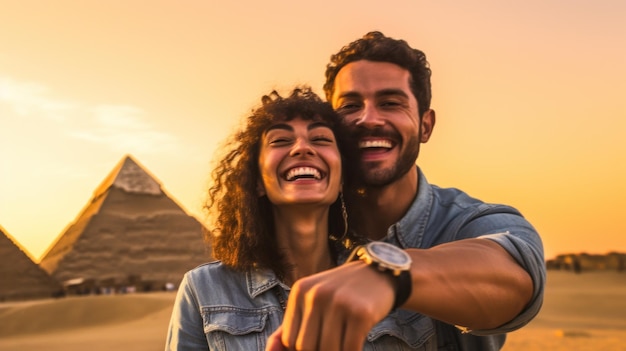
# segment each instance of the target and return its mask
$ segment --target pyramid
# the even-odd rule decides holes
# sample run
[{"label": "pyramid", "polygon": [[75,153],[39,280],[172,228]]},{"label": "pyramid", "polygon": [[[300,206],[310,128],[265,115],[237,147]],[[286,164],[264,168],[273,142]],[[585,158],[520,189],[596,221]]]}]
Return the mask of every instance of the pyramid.
[{"label": "pyramid", "polygon": [[2,263],[0,266],[0,301],[19,300],[50,297],[57,296],[62,290],[61,285],[42,269],[17,245],[15,240],[0,225],[0,257],[2,257]]},{"label": "pyramid", "polygon": [[104,289],[131,286],[139,291],[148,291],[179,284],[184,273],[201,263],[211,260],[210,251],[203,242],[203,226],[198,220],[191,216],[164,191],[159,182],[134,159],[129,155],[124,157],[96,190],[91,199],[73,222],[59,236],[43,256],[39,265],[65,286],[69,293],[75,293],[69,288],[79,286],[82,292],[98,292]]}]

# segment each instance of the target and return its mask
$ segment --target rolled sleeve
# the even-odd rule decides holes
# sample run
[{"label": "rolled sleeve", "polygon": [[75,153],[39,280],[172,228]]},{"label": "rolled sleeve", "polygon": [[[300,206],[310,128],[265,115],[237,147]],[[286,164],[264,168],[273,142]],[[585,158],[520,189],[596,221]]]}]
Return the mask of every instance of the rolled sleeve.
[{"label": "rolled sleeve", "polygon": [[529,323],[540,311],[543,301],[543,297],[546,279],[546,272],[543,251],[543,247],[539,236],[535,230],[528,226],[518,226],[501,233],[491,234],[480,236],[482,238],[491,240],[501,245],[529,274],[533,282],[533,295],[530,301],[520,314],[510,321],[496,329],[486,330],[476,330],[471,333],[479,335],[502,333],[510,332],[518,329]]}]

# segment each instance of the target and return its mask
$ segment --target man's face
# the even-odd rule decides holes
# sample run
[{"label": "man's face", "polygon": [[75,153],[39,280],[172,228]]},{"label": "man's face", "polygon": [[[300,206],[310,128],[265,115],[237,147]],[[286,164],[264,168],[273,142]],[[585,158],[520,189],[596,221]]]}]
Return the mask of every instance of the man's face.
[{"label": "man's face", "polygon": [[410,72],[392,63],[361,60],[347,64],[338,72],[334,84],[334,91],[331,101],[333,108],[344,117],[352,131],[357,136],[360,152],[360,162],[365,184],[371,186],[384,186],[398,180],[414,167],[419,151],[420,143],[428,141],[434,122],[434,113],[431,109],[424,114],[425,118],[420,119],[418,111],[418,103],[410,89]]}]

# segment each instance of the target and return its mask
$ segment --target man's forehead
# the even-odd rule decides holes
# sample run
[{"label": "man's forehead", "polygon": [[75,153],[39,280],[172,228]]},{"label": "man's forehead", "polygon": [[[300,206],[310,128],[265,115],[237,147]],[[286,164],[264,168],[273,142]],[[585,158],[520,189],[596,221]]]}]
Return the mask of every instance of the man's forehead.
[{"label": "man's forehead", "polygon": [[380,91],[406,90],[410,90],[410,86],[409,82],[411,76],[409,71],[395,64],[387,62],[378,62],[359,60],[348,64],[341,68],[335,79],[333,87],[333,100],[342,97],[355,97],[365,94],[375,94]]}]

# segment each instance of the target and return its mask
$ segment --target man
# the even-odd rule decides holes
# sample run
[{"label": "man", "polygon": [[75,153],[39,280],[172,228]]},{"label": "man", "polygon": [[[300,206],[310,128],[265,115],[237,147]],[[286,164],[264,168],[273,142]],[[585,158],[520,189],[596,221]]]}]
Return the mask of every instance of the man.
[{"label": "man", "polygon": [[[430,350],[499,350],[504,343],[505,333],[522,327],[537,314],[541,306],[545,281],[545,271],[542,243],[535,230],[518,211],[508,206],[483,203],[456,189],[443,189],[429,184],[416,163],[420,144],[428,142],[435,124],[435,113],[430,107],[430,71],[424,53],[408,46],[405,41],[393,39],[373,31],[345,47],[337,54],[332,56],[326,72],[325,92],[328,100],[345,119],[357,138],[361,152],[359,156],[364,186],[352,203],[351,223],[358,234],[365,235],[374,242],[360,249],[353,260],[334,269],[299,280],[292,287],[282,326],[268,340],[267,350]],[[379,242],[394,244],[391,248]]]}]

